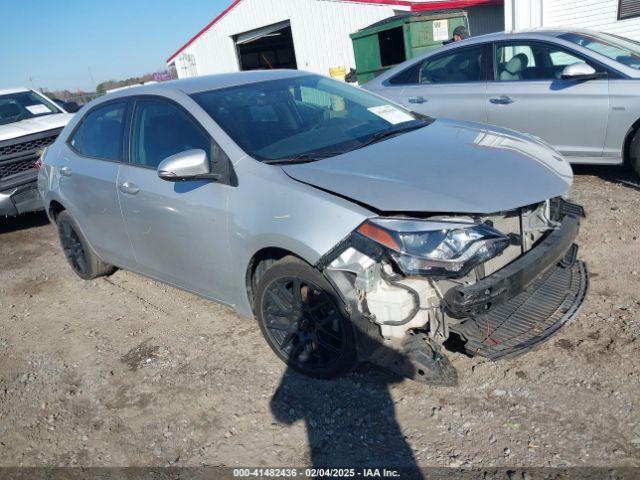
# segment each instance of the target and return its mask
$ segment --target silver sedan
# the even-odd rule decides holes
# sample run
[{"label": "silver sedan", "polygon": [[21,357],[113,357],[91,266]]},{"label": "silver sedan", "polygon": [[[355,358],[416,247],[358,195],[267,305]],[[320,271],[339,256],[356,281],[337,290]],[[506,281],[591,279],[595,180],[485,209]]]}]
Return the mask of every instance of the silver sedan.
[{"label": "silver sedan", "polygon": [[526,32],[490,34],[455,43],[399,65],[363,86],[367,89],[385,96],[417,112],[427,115],[487,123],[513,129],[540,137],[553,146],[572,163],[606,164],[617,165],[626,163],[640,173],[640,43],[613,35],[589,31],[535,30]]},{"label": "silver sedan", "polygon": [[73,270],[84,280],[112,273],[116,267],[131,270],[231,306],[243,316],[255,316],[271,348],[294,369],[323,378],[346,371],[357,360],[375,361],[411,378],[433,381],[448,371],[439,346],[448,340],[470,354],[497,358],[525,351],[548,337],[574,316],[584,298],[587,284],[585,266],[576,258],[580,208],[563,200],[573,181],[570,165],[544,142],[507,130],[420,116],[371,93],[323,77],[295,71],[268,71],[205,77],[131,89],[105,96],[81,110],[44,155],[37,184],[51,220],[57,224],[61,244]]}]

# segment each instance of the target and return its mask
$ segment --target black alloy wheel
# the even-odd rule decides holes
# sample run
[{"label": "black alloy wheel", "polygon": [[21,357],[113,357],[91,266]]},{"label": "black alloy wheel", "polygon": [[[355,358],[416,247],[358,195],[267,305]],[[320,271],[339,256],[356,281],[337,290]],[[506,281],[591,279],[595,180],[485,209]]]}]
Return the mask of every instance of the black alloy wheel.
[{"label": "black alloy wheel", "polygon": [[66,257],[72,267],[80,276],[87,275],[88,271],[88,263],[86,253],[78,235],[72,225],[64,219],[59,222],[59,230],[60,240]]},{"label": "black alloy wheel", "polygon": [[355,363],[355,345],[349,320],[341,309],[337,296],[323,276],[306,264],[295,259],[292,263],[277,264],[266,272],[258,288],[259,311],[257,316],[263,333],[269,344],[278,356],[293,368],[307,375],[322,378],[330,378],[345,372]]},{"label": "black alloy wheel", "polygon": [[91,248],[82,233],[74,218],[66,211],[66,210],[59,213],[56,217],[56,221],[60,242],[64,252],[65,256],[73,270],[80,278],[88,280],[113,273],[115,267],[100,260]]}]

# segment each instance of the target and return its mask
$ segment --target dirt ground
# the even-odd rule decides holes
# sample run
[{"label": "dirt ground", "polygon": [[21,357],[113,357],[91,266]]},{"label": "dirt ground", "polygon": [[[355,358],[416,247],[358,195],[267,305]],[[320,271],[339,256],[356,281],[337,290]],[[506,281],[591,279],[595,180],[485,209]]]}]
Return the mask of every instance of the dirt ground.
[{"label": "dirt ground", "polygon": [[337,381],[313,381],[288,372],[265,344],[255,322],[236,316],[230,309],[122,270],[107,278],[84,283],[66,265],[54,229],[41,214],[0,222],[0,466],[158,466],[167,465],[284,466],[381,464],[387,466],[640,466],[640,186],[637,180],[618,169],[579,169],[571,197],[586,207],[588,215],[581,232],[581,255],[591,271],[591,289],[585,306],[577,319],[548,342],[524,356],[495,363],[449,353],[460,378],[458,387],[433,387],[395,378],[367,365]]}]

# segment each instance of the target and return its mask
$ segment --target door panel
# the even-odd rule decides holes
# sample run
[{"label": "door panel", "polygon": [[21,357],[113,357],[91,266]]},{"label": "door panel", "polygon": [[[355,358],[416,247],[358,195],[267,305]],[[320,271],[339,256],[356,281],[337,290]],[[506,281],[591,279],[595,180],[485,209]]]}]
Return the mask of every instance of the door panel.
[{"label": "door panel", "polygon": [[400,101],[403,106],[419,113],[437,118],[449,118],[457,120],[486,123],[486,113],[485,96],[486,82],[477,83],[452,84],[430,85],[411,85],[404,88]]},{"label": "door panel", "polygon": [[123,165],[119,177],[118,192],[128,232],[132,239],[137,261],[135,270],[152,277],[212,298],[219,298],[221,285],[226,275],[226,260],[228,248],[226,207],[228,186],[205,181],[170,182],[159,179],[155,170],[131,165]]},{"label": "door panel", "polygon": [[405,84],[401,96],[401,103],[406,107],[420,113],[435,117],[441,117],[480,122],[486,122],[486,107],[485,103],[487,46],[482,44],[469,47],[458,48],[443,54],[427,58],[418,68],[415,79],[411,83]]},{"label": "door panel", "polygon": [[119,267],[128,268],[134,264],[133,248],[127,235],[118,200],[116,185],[121,164],[124,126],[128,103],[119,101],[100,105],[86,114],[72,135],[69,145],[62,146],[60,170],[61,180],[60,187],[66,207],[77,221],[92,247],[103,260]]},{"label": "door panel", "polygon": [[560,77],[565,66],[584,61],[575,54],[554,45],[525,41],[497,44],[495,51],[494,81],[488,83],[486,101],[488,123],[535,135],[541,138],[568,157],[602,157],[609,110],[608,79],[585,81],[565,80]]},{"label": "door panel", "polygon": [[137,101],[132,116],[129,146],[129,164],[122,165],[118,180],[118,194],[127,230],[132,240],[137,263],[136,271],[208,297],[220,299],[221,286],[228,274],[227,207],[228,186],[206,180],[171,182],[158,178],[157,169],[162,160],[177,153],[193,149],[204,150],[209,159],[222,162],[228,159],[203,128],[179,105],[168,100],[156,97]]},{"label": "door panel", "polygon": [[563,80],[547,81],[497,82],[488,84],[487,91],[488,123],[532,134],[541,138],[567,156],[589,156],[598,157],[602,155],[609,106],[607,80],[597,80],[581,83]]},{"label": "door panel", "polygon": [[61,170],[67,168],[61,176],[60,189],[64,196],[64,202],[66,207],[79,224],[84,234],[101,259],[122,268],[128,268],[134,265],[133,249],[127,235],[118,200],[116,186],[120,163],[84,158],[64,148],[62,155]]}]

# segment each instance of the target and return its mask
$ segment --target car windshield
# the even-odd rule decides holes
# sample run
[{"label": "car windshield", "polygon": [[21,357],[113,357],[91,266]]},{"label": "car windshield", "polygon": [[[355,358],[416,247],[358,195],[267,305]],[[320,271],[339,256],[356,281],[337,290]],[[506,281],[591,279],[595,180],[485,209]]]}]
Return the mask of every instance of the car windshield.
[{"label": "car windshield", "polygon": [[559,36],[564,39],[588,49],[636,70],[640,70],[640,43],[614,35],[602,33],[591,33],[587,34],[581,33],[567,33]]},{"label": "car windshield", "polygon": [[0,95],[0,124],[5,124],[12,123],[27,119],[57,113],[61,113],[59,109],[39,95],[31,91],[24,91],[15,93]]},{"label": "car windshield", "polygon": [[337,81],[313,75],[246,84],[240,86],[196,93],[192,96],[245,152],[257,159],[268,163],[312,161],[346,152],[403,132],[422,127],[431,122],[428,118],[412,113],[364,91]]}]

